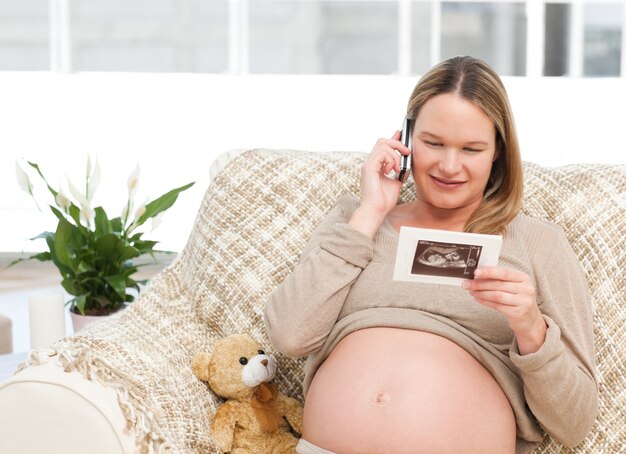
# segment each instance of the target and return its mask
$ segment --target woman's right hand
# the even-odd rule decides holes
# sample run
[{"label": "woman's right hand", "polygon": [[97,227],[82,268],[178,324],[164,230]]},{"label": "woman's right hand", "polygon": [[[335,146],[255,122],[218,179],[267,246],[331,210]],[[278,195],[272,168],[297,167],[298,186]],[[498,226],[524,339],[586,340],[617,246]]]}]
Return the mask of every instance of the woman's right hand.
[{"label": "woman's right hand", "polygon": [[400,153],[405,155],[410,154],[410,150],[400,141],[401,131],[397,131],[390,139],[383,138],[379,139],[361,168],[361,202],[349,222],[352,227],[373,238],[386,216],[396,204],[402,187],[402,182],[395,178],[390,178],[386,176],[392,169],[398,174],[400,170]]}]

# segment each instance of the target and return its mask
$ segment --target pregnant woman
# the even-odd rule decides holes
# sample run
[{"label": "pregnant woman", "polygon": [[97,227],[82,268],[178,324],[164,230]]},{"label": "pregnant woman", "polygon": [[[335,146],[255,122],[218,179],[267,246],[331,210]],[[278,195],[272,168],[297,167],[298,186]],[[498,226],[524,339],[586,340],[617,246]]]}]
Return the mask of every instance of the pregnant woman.
[{"label": "pregnant woman", "polygon": [[[307,356],[304,387],[305,395],[303,436],[296,450],[300,453],[526,453],[539,444],[545,431],[568,447],[578,445],[589,432],[597,412],[592,320],[588,289],[577,259],[559,226],[522,215],[520,211],[523,189],[523,176],[518,142],[506,90],[497,74],[486,63],[471,57],[454,57],[432,68],[417,84],[408,102],[407,117],[413,120],[413,150],[404,147],[398,131],[389,139],[379,139],[361,169],[361,196],[343,195],[313,234],[296,268],[270,296],[263,319],[274,346],[288,356]],[[465,280],[462,287],[392,281],[393,265],[400,226],[503,235],[503,244],[497,267],[476,269],[474,280]],[[388,177],[391,170],[399,172],[400,154],[412,153],[415,200],[398,205],[402,182]]]}]

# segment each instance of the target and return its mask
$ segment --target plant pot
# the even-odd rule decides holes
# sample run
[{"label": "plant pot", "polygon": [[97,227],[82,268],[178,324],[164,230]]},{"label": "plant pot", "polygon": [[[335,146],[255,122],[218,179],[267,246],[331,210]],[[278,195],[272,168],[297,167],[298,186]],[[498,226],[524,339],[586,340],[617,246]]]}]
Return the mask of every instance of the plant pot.
[{"label": "plant pot", "polygon": [[87,326],[97,320],[101,320],[103,316],[98,316],[82,315],[74,312],[70,310],[69,312],[73,327],[73,330],[75,334],[81,331]]},{"label": "plant pot", "polygon": [[75,313],[71,308],[69,311],[73,327],[74,333],[78,333],[90,324],[98,320],[102,320],[103,318],[118,312],[125,309],[125,306],[115,312],[112,312],[107,314],[99,315],[83,315],[79,313]]}]

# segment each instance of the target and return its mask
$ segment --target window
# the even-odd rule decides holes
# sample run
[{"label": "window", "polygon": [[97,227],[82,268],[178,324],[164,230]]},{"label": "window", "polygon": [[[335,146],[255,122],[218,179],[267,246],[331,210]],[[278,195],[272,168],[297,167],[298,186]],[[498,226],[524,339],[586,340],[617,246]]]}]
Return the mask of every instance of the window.
[{"label": "window", "polygon": [[250,73],[335,74],[390,74],[397,70],[398,63],[398,42],[397,38],[398,6],[396,2],[380,1],[284,1],[250,1]]},{"label": "window", "polygon": [[481,3],[459,2],[443,2],[442,7],[441,36],[441,57],[446,58],[463,54],[472,55],[484,60],[492,66],[499,74],[507,76],[524,76],[526,72],[526,22],[525,5],[521,3]]},{"label": "window", "polygon": [[584,52],[583,75],[588,76],[619,76],[621,62],[622,26],[624,14],[624,6],[619,4],[587,4],[584,9]]},{"label": "window", "polygon": [[0,70],[45,70],[49,68],[49,4],[48,0],[22,0],[18,1],[0,0]]},{"label": "window", "polygon": [[203,72],[218,73],[226,70],[228,63],[228,6],[226,1],[134,0],[73,0],[71,12],[72,54],[73,68],[79,71],[183,72]]},{"label": "window", "polygon": [[622,69],[624,11],[626,0],[548,1],[529,0],[521,1],[484,0],[444,1],[412,0],[107,0],[0,0],[0,70],[122,71],[143,72],[181,72],[253,74],[421,74],[440,59],[459,54],[471,54],[486,60],[502,75],[521,76],[625,77]]}]

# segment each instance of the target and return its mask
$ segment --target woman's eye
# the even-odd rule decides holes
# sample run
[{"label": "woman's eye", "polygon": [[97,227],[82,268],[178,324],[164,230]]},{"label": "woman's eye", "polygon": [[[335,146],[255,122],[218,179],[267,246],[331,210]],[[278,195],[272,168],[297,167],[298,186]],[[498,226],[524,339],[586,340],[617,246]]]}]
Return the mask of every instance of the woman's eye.
[{"label": "woman's eye", "polygon": [[483,151],[484,150],[478,149],[477,149],[466,147],[465,150],[469,152],[476,153]]},{"label": "woman's eye", "polygon": [[442,146],[442,144],[437,142],[427,141],[426,140],[423,142],[430,146],[437,147]]}]

